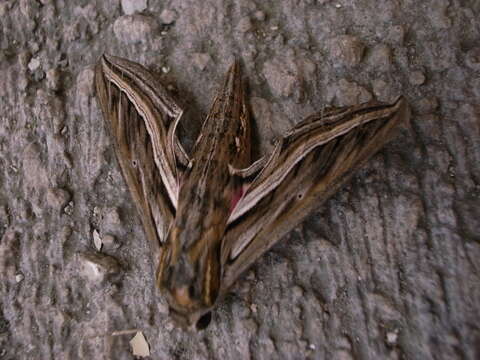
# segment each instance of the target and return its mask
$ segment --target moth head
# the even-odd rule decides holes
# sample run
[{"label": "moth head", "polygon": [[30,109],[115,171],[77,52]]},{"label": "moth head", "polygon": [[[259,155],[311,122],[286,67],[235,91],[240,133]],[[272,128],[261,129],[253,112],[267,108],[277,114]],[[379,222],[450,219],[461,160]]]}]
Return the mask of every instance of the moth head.
[{"label": "moth head", "polygon": [[192,328],[203,329],[207,327],[211,318],[210,310],[214,307],[219,294],[221,273],[218,246],[206,246],[200,241],[195,242],[192,246],[185,248],[180,245],[186,243],[181,241],[182,233],[177,227],[170,232],[167,242],[163,247],[157,271],[157,285],[169,304],[171,318],[182,328]]}]

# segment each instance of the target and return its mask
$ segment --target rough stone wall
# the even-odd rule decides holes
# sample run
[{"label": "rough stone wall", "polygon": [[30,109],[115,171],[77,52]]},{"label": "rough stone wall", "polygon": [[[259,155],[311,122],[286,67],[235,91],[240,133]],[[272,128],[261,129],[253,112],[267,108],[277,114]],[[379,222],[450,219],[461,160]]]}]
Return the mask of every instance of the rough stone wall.
[{"label": "rough stone wall", "polygon": [[[0,5],[0,359],[133,359],[128,341],[134,334],[109,336],[116,331],[140,329],[151,345],[151,359],[480,359],[480,41],[480,3],[476,0],[367,0],[203,1],[105,0],[1,0]],[[234,55],[242,59],[260,144],[259,153],[268,151],[275,136],[326,104],[348,105],[376,98],[389,101],[404,93],[413,109],[412,122],[345,187],[255,265],[216,310],[208,330],[189,334],[172,326],[164,299],[154,288],[151,258],[141,224],[122,178],[94,96],[93,65],[103,52],[129,58],[157,71],[162,82],[179,94],[187,110],[181,127],[191,142]],[[103,241],[102,252],[96,250],[94,239]]]}]

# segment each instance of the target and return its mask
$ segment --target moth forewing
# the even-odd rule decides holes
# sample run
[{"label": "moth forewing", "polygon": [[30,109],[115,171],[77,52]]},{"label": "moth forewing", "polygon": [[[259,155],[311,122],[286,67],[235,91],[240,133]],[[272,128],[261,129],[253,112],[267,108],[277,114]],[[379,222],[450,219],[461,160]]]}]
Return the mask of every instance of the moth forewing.
[{"label": "moth forewing", "polygon": [[[127,185],[141,218],[146,234],[152,245],[152,250],[157,253],[173,218],[175,213],[177,178],[171,168],[175,165],[165,156],[169,151],[165,142],[166,129],[170,124],[170,113],[162,112],[165,106],[161,104],[155,104],[155,98],[141,90],[147,85],[143,81],[146,76],[144,70],[139,70],[140,65],[131,63],[123,59],[112,57],[102,57],[96,67],[95,72],[95,81],[98,101],[114,144],[116,157]],[[158,168],[168,163],[162,172]],[[157,161],[160,156],[164,156],[163,161]],[[141,82],[138,74],[143,74]]]},{"label": "moth forewing", "polygon": [[223,290],[225,293],[241,274],[245,270],[259,257],[269,249],[282,237],[296,226],[313,210],[320,205],[342,185],[393,136],[395,129],[402,123],[409,120],[409,107],[404,98],[400,98],[391,105],[376,103],[366,104],[330,112],[326,115],[321,113],[311,116],[289,132],[289,136],[284,139],[282,149],[274,162],[269,162],[271,171],[255,180],[238,205],[247,207],[231,224],[225,235],[222,259],[224,266]]},{"label": "moth forewing", "polygon": [[[141,118],[150,138],[150,143],[153,149],[153,158],[162,177],[162,181],[166,189],[173,207],[177,206],[178,189],[177,174],[177,167],[175,163],[173,144],[169,141],[168,130],[170,126],[174,127],[177,122],[171,114],[176,115],[178,119],[182,114],[181,109],[174,113],[170,108],[180,108],[174,104],[166,108],[167,100],[160,100],[163,96],[153,96],[154,92],[148,81],[152,82],[149,77],[139,71],[139,66],[122,59],[104,56],[101,60],[99,66],[110,86],[114,86],[123,94],[128,98],[127,102],[135,108],[136,112]],[[169,99],[168,104],[173,100]],[[156,85],[156,90],[160,87]],[[143,74],[144,76],[136,75]]]}]

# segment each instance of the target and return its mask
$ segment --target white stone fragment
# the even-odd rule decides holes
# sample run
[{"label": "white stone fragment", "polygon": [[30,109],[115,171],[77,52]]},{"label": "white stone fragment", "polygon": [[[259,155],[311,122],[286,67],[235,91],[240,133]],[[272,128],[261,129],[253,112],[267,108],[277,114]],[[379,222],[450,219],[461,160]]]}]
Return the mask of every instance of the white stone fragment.
[{"label": "white stone fragment", "polygon": [[19,283],[24,280],[24,275],[21,273],[17,273],[15,276],[15,280],[18,284]]},{"label": "white stone fragment", "polygon": [[131,15],[135,13],[144,11],[147,7],[147,0],[122,0],[121,3],[122,8],[123,12],[127,15]]},{"label": "white stone fragment", "polygon": [[102,240],[97,230],[95,229],[93,232],[93,239],[95,247],[98,251],[101,251],[103,244]]},{"label": "white stone fragment", "polygon": [[132,352],[134,356],[145,357],[150,356],[150,353],[149,346],[142,332],[137,332],[135,336],[130,340],[130,344],[132,349]]},{"label": "white stone fragment", "polygon": [[39,68],[41,63],[40,64],[40,60],[37,58],[32,58],[28,64],[28,67],[31,72],[33,72]]}]

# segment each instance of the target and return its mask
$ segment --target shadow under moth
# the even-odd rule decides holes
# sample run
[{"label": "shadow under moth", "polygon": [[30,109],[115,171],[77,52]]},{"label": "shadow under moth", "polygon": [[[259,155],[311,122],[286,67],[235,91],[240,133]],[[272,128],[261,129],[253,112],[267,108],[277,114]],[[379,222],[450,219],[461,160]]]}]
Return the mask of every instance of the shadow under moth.
[{"label": "shadow under moth", "polygon": [[96,94],[114,143],[116,155],[125,180],[140,215],[146,235],[150,242],[156,268],[156,283],[167,300],[172,318],[184,328],[209,326],[210,312],[244,271],[280,239],[337,190],[390,139],[398,125],[409,120],[409,108],[402,96],[392,104],[374,102],[342,108],[327,108],[304,119],[276,142],[271,153],[255,161],[251,160],[251,131],[250,116],[238,61],[231,66],[204,122],[199,135],[189,154],[184,149],[175,132],[184,111],[151,72],[141,65],[122,58],[104,55],[97,64],[95,74]]}]

